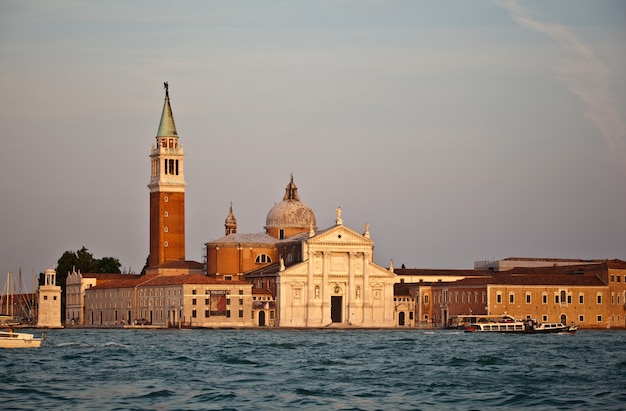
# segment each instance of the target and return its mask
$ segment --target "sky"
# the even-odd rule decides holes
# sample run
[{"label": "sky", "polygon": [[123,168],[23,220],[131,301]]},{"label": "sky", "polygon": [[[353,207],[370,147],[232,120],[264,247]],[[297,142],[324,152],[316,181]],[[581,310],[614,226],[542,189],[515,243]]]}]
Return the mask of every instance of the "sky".
[{"label": "sky", "polygon": [[302,201],[314,210],[320,230],[332,226],[340,206],[344,224],[360,232],[368,222],[377,264],[423,268],[470,269],[477,260],[530,257],[626,260],[626,2],[602,0],[508,1],[281,0],[201,1],[4,1],[0,2],[0,142],[0,278],[21,272],[28,289],[33,275],[55,266],[62,253],[86,247],[96,258],[118,257],[125,272],[141,272],[149,250],[149,153],[156,136],[164,99],[163,81],[167,81],[178,133],[185,150],[187,260],[201,261],[203,244],[224,235],[224,223],[231,201],[240,233],[262,233],[268,211],[281,200],[292,173]]}]

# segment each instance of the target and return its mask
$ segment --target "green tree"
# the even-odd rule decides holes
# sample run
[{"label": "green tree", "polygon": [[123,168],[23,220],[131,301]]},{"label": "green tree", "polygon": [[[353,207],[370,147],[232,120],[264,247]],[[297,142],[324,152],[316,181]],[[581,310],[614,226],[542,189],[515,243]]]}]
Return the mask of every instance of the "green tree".
[{"label": "green tree", "polygon": [[94,258],[87,248],[83,246],[82,248],[76,251],[65,251],[57,262],[57,286],[65,287],[67,274],[75,270],[84,273],[121,273],[121,264],[117,258],[109,257],[104,257],[101,259]]},{"label": "green tree", "polygon": [[110,257],[104,257],[99,260],[99,264],[98,268],[100,273],[121,273],[120,269],[121,265],[120,261],[116,258]]}]

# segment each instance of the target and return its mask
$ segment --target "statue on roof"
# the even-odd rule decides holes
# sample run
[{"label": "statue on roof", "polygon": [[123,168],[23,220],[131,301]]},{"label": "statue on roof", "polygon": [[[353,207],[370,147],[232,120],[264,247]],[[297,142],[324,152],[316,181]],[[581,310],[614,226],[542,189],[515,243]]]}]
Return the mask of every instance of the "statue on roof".
[{"label": "statue on roof", "polygon": [[168,92],[169,86],[167,81],[162,84],[164,84],[164,88],[166,93],[166,97],[170,97],[169,96]]}]

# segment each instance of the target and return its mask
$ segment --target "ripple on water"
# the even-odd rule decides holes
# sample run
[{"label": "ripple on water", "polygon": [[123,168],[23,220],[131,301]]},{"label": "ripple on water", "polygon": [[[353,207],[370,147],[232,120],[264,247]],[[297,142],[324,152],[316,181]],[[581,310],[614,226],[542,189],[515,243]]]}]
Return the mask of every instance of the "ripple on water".
[{"label": "ripple on water", "polygon": [[522,336],[489,336],[449,332],[393,331],[300,331],[276,330],[252,331],[228,330],[155,331],[141,330],[55,330],[48,332],[45,347],[39,350],[0,351],[0,382],[3,386],[0,409],[7,409],[17,403],[28,409],[91,409],[95,410],[148,409],[321,409],[437,409],[441,410],[552,409],[620,409],[626,401],[623,378],[626,367],[626,348],[623,343],[623,332],[581,332],[570,338]]}]

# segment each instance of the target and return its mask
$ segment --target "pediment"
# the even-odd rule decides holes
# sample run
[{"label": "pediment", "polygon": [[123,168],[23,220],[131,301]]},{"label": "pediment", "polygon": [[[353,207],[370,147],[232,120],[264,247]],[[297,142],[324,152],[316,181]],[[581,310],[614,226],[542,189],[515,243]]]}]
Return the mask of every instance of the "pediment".
[{"label": "pediment", "polygon": [[307,241],[310,245],[319,244],[331,244],[360,245],[366,245],[371,246],[374,242],[362,234],[355,231],[343,225],[336,225],[308,239]]}]

